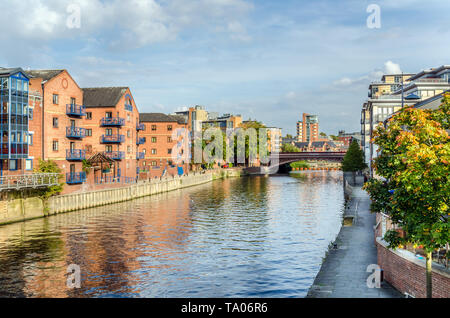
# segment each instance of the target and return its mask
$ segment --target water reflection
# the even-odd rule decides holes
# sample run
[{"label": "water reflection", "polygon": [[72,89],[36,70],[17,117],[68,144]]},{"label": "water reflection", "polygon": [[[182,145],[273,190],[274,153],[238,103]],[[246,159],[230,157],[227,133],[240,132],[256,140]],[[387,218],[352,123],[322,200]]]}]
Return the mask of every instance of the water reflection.
[{"label": "water reflection", "polygon": [[[11,225],[0,228],[0,297],[250,297],[304,297],[320,266],[321,260],[330,241],[334,239],[340,227],[343,199],[341,173],[332,171],[309,171],[296,178],[284,176],[231,179],[114,205],[54,216]],[[82,288],[71,290],[66,288],[66,269],[69,264],[78,264],[82,272]]]}]

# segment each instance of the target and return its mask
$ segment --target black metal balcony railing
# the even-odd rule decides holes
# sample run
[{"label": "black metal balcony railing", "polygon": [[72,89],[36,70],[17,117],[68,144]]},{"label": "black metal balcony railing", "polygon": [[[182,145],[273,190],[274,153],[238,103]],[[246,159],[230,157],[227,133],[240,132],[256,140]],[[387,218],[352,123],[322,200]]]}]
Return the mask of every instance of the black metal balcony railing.
[{"label": "black metal balcony railing", "polygon": [[85,106],[81,105],[71,104],[67,104],[66,107],[66,114],[70,116],[85,116],[86,114],[86,110]]},{"label": "black metal balcony railing", "polygon": [[120,160],[125,159],[125,152],[121,151],[108,151],[104,152],[104,155],[114,160]]},{"label": "black metal balcony railing", "polygon": [[115,134],[117,135],[102,135],[101,138],[101,142],[104,143],[123,143],[125,140],[125,135],[119,135]]},{"label": "black metal balcony railing", "polygon": [[102,126],[122,126],[125,124],[125,120],[124,118],[116,117],[106,117],[101,119],[100,124]]},{"label": "black metal balcony railing", "polygon": [[138,145],[145,144],[146,140],[146,138],[144,137],[137,137],[136,140],[136,144]]},{"label": "black metal balcony railing", "polygon": [[138,152],[136,155],[136,159],[139,160],[144,159],[145,157],[145,153],[143,152]]},{"label": "black metal balcony railing", "polygon": [[67,173],[66,176],[66,183],[69,184],[78,184],[82,183],[86,181],[86,176],[85,172],[78,172],[74,173]]},{"label": "black metal balcony railing", "polygon": [[85,150],[69,149],[67,150],[66,151],[66,160],[71,161],[81,161],[85,159],[86,158],[86,154]]},{"label": "black metal balcony railing", "polygon": [[86,135],[86,129],[84,128],[72,126],[68,126],[70,127],[66,127],[66,134],[67,138],[84,138]]},{"label": "black metal balcony railing", "polygon": [[0,177],[0,191],[2,190],[17,189],[32,188],[47,187],[57,185],[60,183],[58,182],[59,174],[57,173],[38,173],[40,174],[16,175],[8,176],[4,176]]},{"label": "black metal balcony railing", "polygon": [[136,129],[137,131],[141,131],[139,130],[144,131],[145,129],[145,124],[137,124]]}]

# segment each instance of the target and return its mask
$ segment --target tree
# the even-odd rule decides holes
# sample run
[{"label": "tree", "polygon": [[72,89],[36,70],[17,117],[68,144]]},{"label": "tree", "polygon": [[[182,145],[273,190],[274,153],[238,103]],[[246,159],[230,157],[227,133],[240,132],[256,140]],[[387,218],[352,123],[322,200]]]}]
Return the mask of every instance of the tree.
[{"label": "tree", "polygon": [[329,137],[334,141],[340,140],[339,139],[339,137],[334,135],[330,135]]},{"label": "tree", "polygon": [[320,136],[326,138],[327,136],[327,134],[323,132],[320,132]]},{"label": "tree", "polygon": [[286,134],[286,137],[284,138],[291,139],[294,137],[290,134]]},{"label": "tree", "polygon": [[400,227],[403,231],[402,235],[397,231],[393,230],[387,231],[384,238],[389,244],[390,249],[408,244],[423,245],[426,255],[426,267],[427,297],[432,297],[432,252],[446,245],[450,240],[450,227],[448,222],[450,193],[450,147],[448,130],[450,125],[450,94],[445,94],[442,105],[436,110],[423,110],[410,107],[404,109],[389,119],[386,127],[379,125],[374,132],[374,141],[380,148],[378,157],[374,161],[374,168],[377,174],[386,180],[371,179],[365,186],[372,199],[371,211],[376,212],[383,212],[389,215],[393,224]]},{"label": "tree", "polygon": [[293,145],[291,144],[287,143],[282,145],[281,150],[283,152],[301,152],[301,150]]},{"label": "tree", "polygon": [[364,154],[356,140],[353,140],[348,149],[343,159],[342,166],[342,170],[345,172],[353,172],[353,181],[355,184],[356,178],[356,172],[368,168],[364,160]]}]

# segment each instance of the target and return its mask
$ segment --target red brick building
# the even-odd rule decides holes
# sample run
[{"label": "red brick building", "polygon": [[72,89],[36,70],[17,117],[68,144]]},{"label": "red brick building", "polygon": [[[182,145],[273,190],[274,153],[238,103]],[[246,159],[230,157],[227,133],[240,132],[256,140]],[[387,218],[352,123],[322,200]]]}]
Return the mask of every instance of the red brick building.
[{"label": "red brick building", "polygon": [[[97,153],[102,153],[116,162],[109,169],[103,170],[103,176],[110,178],[119,178],[119,182],[129,182],[136,179],[138,174],[137,167],[137,157],[139,142],[139,113],[129,87],[101,87],[97,88],[84,88],[84,105],[86,108],[86,116],[83,123],[86,130],[85,147],[87,158]],[[98,173],[96,181],[100,182],[100,173]]]},{"label": "red brick building", "polygon": [[[140,122],[143,126],[144,130],[141,132],[142,144],[139,149],[140,155],[139,164],[140,174],[140,178],[150,178],[159,177],[166,173],[169,175],[174,175],[180,172],[179,168],[183,168],[183,173],[188,172],[189,166],[188,160],[183,160],[177,165],[173,158],[179,158],[185,154],[182,146],[179,142],[181,138],[177,140],[174,134],[178,128],[188,129],[188,125],[183,117],[174,115],[168,115],[161,113],[140,113]],[[175,155],[173,151],[179,151]]]},{"label": "red brick building", "polygon": [[32,111],[29,122],[29,146],[29,159],[33,159],[33,167],[37,167],[39,158],[55,161],[64,173],[67,185],[65,192],[70,192],[80,189],[85,179],[81,162],[84,158],[83,147],[83,140],[85,136],[85,131],[82,125],[85,114],[83,105],[83,92],[76,82],[66,70],[33,70],[25,72],[30,76],[30,89],[29,101]]}]

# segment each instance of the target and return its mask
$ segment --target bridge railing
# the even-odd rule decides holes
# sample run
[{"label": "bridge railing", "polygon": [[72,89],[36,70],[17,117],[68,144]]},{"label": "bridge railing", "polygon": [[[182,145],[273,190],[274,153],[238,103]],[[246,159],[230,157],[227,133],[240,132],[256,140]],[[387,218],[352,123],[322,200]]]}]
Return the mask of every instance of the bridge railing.
[{"label": "bridge railing", "polygon": [[58,185],[59,173],[36,173],[38,174],[16,175],[12,175],[4,176],[0,177],[0,191],[14,189],[18,190],[27,188],[31,188],[48,187]]}]

